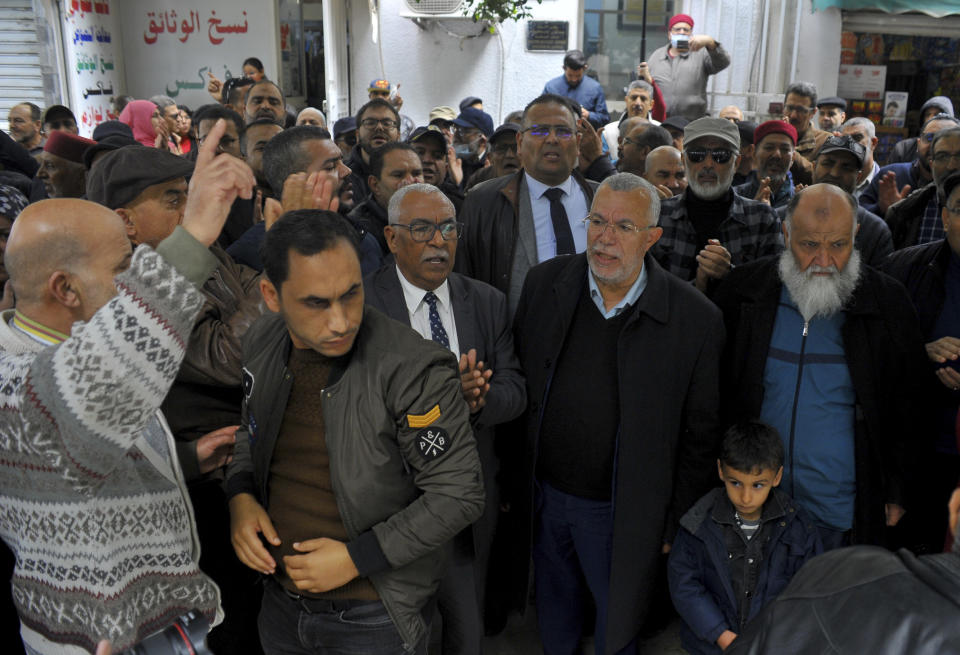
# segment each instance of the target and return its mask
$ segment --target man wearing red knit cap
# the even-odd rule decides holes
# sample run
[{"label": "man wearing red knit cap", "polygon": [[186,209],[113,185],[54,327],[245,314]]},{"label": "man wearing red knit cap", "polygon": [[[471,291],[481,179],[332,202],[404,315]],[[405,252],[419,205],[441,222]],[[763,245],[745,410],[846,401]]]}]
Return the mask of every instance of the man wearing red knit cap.
[{"label": "man wearing red knit cap", "polygon": [[751,172],[749,181],[733,188],[741,196],[764,202],[775,208],[785,207],[794,194],[794,182],[790,170],[794,157],[797,140],[797,131],[791,124],[781,120],[772,120],[763,123],[757,127],[754,134],[756,171]]},{"label": "man wearing red knit cap", "polygon": [[730,57],[715,39],[708,35],[692,35],[694,20],[687,14],[677,14],[671,18],[668,24],[670,43],[653,52],[648,61],[649,70],[666,100],[668,116],[681,115],[691,121],[707,114],[706,87],[708,77],[729,67]]},{"label": "man wearing red knit cap", "polygon": [[52,131],[49,136],[39,157],[40,167],[35,176],[41,181],[49,198],[82,198],[85,191],[85,167],[83,163],[83,155],[89,147],[96,145],[95,141],[64,131]]}]

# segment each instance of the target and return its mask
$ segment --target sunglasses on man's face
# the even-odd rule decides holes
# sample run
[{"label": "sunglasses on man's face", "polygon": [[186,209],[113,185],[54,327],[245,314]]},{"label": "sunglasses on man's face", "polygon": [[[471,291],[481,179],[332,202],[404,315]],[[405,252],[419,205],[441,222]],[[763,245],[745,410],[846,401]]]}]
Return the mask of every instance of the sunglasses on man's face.
[{"label": "sunglasses on man's face", "polygon": [[733,151],[726,149],[706,150],[704,149],[686,150],[686,155],[689,161],[693,163],[702,163],[709,154],[716,164],[726,164],[734,155]]}]

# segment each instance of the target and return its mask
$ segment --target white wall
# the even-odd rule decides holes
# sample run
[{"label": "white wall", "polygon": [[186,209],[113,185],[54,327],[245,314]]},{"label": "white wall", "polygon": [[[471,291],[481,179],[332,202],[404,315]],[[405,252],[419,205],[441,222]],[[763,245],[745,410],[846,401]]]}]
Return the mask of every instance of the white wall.
[{"label": "white wall", "polygon": [[[242,76],[242,61],[248,57],[257,57],[264,63],[266,75],[273,79],[279,79],[277,56],[277,20],[274,2],[259,0],[126,0],[115,5],[119,10],[124,39],[123,46],[127,93],[137,98],[148,98],[153,95],[169,93],[177,102],[194,108],[212,101],[205,88],[208,69],[223,81],[228,70],[234,77]],[[166,29],[166,24],[173,28],[173,33]],[[238,26],[242,31],[231,31]]]},{"label": "white wall", "polygon": [[[505,114],[523,107],[541,92],[546,81],[562,73],[563,52],[526,52],[526,22],[510,21],[500,26],[502,40],[495,34],[486,33],[476,38],[456,38],[437,25],[421,28],[411,20],[399,16],[404,0],[380,0],[380,42],[385,70],[381,72],[378,46],[371,41],[371,21],[366,0],[350,2],[351,54],[351,112],[366,102],[368,82],[383,75],[393,84],[400,83],[399,93],[405,100],[401,111],[420,125],[426,123],[430,109],[439,105],[457,106],[464,97],[474,95],[483,98],[485,111],[491,114],[495,125],[500,125]],[[569,48],[577,47],[581,18],[580,0],[544,0],[542,4],[530,7],[535,20],[569,20]]]}]

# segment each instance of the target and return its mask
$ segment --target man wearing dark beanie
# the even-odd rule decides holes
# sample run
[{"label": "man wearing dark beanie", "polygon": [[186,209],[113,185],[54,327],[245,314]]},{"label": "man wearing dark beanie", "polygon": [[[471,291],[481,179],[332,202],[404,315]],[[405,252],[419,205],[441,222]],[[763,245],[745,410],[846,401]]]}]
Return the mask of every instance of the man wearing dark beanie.
[{"label": "man wearing dark beanie", "polygon": [[41,165],[35,177],[42,182],[48,198],[80,198],[84,195],[86,170],[83,164],[83,156],[87,149],[97,144],[95,141],[63,131],[52,131],[49,136],[38,159]]},{"label": "man wearing dark beanie", "polygon": [[[185,357],[176,378],[161,408],[176,441],[177,453],[187,481],[202,547],[201,568],[222,588],[226,622],[209,635],[211,648],[218,652],[250,652],[249,644],[257,644],[255,616],[259,609],[259,596],[253,593],[256,577],[239,563],[229,542],[228,509],[220,485],[223,467],[232,455],[235,428],[240,424],[241,388],[241,340],[248,327],[262,314],[258,273],[236,262],[217,244],[209,246],[218,264],[201,288],[205,303],[192,328]],[[187,178],[192,175],[194,163],[161,149],[132,145],[104,153],[92,164],[87,181],[87,197],[115,211],[123,219],[129,239],[135,246],[144,243],[154,246],[169,236],[182,221],[187,200]]]}]

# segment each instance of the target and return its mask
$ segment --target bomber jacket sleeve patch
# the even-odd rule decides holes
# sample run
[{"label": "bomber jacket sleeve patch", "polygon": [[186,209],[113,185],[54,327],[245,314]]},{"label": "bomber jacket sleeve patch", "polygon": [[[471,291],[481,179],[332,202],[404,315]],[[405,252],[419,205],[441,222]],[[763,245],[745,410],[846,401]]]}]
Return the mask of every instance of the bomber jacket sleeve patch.
[{"label": "bomber jacket sleeve patch", "polygon": [[431,425],[441,417],[441,412],[438,404],[435,404],[427,413],[419,415],[409,414],[406,415],[408,426],[412,429],[425,428]]},{"label": "bomber jacket sleeve patch", "polygon": [[447,452],[451,444],[451,440],[447,431],[439,427],[425,428],[417,432],[417,447],[422,457],[426,460],[433,460],[442,456]]}]

